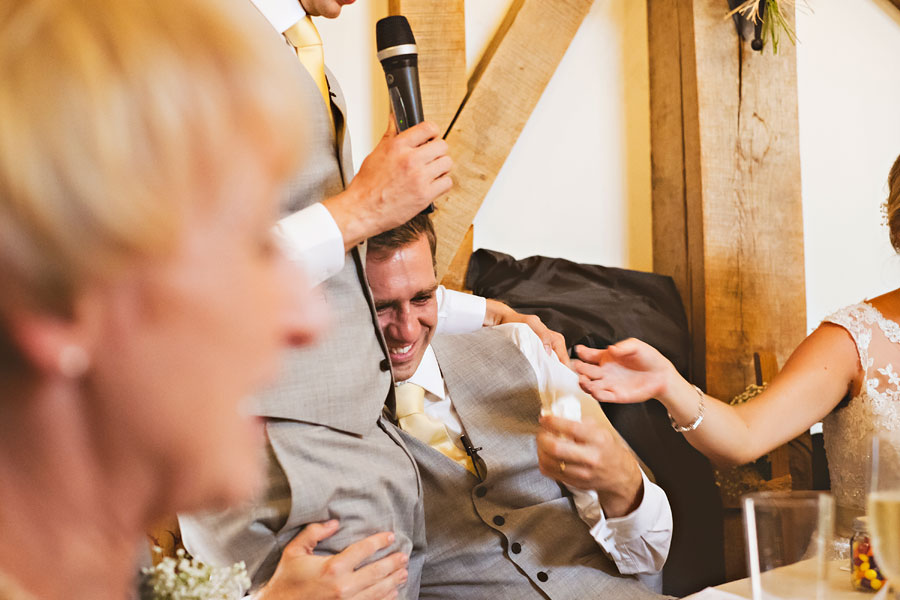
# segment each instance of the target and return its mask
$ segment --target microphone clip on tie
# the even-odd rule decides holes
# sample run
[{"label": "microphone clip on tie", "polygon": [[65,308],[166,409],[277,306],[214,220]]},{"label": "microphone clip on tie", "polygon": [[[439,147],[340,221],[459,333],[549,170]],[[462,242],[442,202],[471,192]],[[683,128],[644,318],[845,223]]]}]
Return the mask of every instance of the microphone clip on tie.
[{"label": "microphone clip on tie", "polygon": [[460,436],[460,440],[464,448],[466,453],[471,459],[479,481],[484,479],[484,474],[480,466],[481,459],[478,454],[483,448],[479,447],[475,448],[467,436],[464,434]]}]

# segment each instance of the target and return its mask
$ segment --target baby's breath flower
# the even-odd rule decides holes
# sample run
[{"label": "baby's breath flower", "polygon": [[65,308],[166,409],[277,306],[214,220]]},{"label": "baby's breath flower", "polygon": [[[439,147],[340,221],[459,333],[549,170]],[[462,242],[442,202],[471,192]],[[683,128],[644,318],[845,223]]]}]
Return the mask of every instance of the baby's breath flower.
[{"label": "baby's breath flower", "polygon": [[141,593],[142,600],[239,600],[250,586],[251,582],[243,562],[227,567],[212,567],[186,555],[184,549],[178,549],[175,558],[165,557],[154,566],[142,569],[143,579]]}]

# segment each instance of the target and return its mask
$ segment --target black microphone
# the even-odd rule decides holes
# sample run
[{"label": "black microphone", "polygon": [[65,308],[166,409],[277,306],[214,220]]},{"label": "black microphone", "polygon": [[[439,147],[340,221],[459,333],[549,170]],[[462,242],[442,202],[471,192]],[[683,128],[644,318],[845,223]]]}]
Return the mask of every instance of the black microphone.
[{"label": "black microphone", "polygon": [[377,56],[384,70],[391,103],[396,122],[398,133],[424,120],[418,73],[418,56],[416,43],[408,21],[404,16],[397,15],[380,19],[376,24]]},{"label": "black microphone", "polygon": [[[414,36],[406,16],[396,15],[380,19],[376,24],[377,56],[384,70],[397,131],[401,132],[423,121],[424,118],[418,72],[418,54]],[[419,214],[429,214],[435,210],[434,204],[430,204]]]}]

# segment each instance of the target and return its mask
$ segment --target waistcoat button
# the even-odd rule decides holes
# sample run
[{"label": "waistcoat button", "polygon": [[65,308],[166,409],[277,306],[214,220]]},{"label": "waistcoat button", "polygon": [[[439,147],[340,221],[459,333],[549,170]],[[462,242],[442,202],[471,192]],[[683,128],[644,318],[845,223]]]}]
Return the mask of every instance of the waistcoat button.
[{"label": "waistcoat button", "polygon": [[498,515],[493,517],[493,523],[497,526],[503,526],[505,523],[505,519],[501,516]]},{"label": "waistcoat button", "polygon": [[513,543],[512,545],[511,543],[511,550],[513,554],[519,554],[521,551],[521,544],[517,543]]},{"label": "waistcoat button", "polygon": [[547,573],[542,571],[541,571],[537,573],[537,579],[541,582],[547,582],[549,578]]},{"label": "waistcoat button", "polygon": [[390,364],[389,359],[385,358],[379,364],[381,371],[385,371],[385,372],[390,370]]},{"label": "waistcoat button", "polygon": [[478,486],[475,491],[475,495],[480,498],[483,498],[487,493],[487,489],[483,486]]}]

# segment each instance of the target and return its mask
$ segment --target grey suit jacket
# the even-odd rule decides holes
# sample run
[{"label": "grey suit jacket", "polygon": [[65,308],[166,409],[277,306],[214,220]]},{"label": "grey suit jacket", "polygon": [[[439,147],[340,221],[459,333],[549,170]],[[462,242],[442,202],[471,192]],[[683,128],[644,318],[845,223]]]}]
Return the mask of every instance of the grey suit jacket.
[{"label": "grey suit jacket", "polygon": [[528,360],[503,334],[487,329],[470,334],[435,337],[432,344],[454,407],[473,445],[479,448],[487,472],[482,482],[461,466],[408,434],[403,434],[418,463],[424,488],[427,540],[425,564],[421,580],[420,598],[519,600],[529,598],[570,599],[659,599],[632,576],[622,576],[590,534],[587,526],[578,515],[568,489],[538,472],[536,440],[541,403],[536,378]]},{"label": "grey suit jacket", "polygon": [[[415,464],[396,430],[381,416],[385,402],[394,399],[387,349],[377,325],[372,298],[364,274],[364,247],[349,252],[343,270],[320,286],[333,318],[329,332],[315,346],[288,351],[279,381],[257,399],[258,414],[266,418],[268,483],[263,499],[251,506],[221,514],[180,517],[186,547],[195,555],[216,565],[245,560],[256,587],[269,579],[284,547],[306,524],[336,518],[340,520],[340,531],[317,547],[319,554],[337,553],[351,543],[381,531],[394,531],[397,542],[373,558],[397,551],[412,553],[409,581],[401,591],[401,597],[416,598],[424,536],[421,496]],[[305,89],[303,108],[308,115],[306,164],[292,182],[282,204],[285,215],[339,193],[350,179],[352,168],[348,135],[341,140],[339,153],[324,103],[313,80],[298,62]],[[333,76],[328,72],[333,114],[340,130],[344,117],[344,100]]]}]

